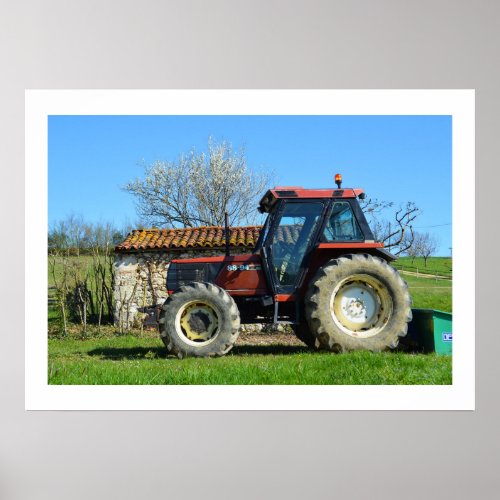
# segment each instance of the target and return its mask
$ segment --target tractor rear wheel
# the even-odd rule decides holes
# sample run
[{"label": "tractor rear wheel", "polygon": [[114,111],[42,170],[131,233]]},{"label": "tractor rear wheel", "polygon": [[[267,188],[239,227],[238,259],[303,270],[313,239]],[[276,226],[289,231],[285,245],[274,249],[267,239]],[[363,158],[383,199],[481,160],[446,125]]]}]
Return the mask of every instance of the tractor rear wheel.
[{"label": "tractor rear wheel", "polygon": [[229,352],[238,338],[240,323],[239,311],[232,297],[224,290],[214,284],[202,282],[194,282],[184,286],[168,297],[162,307],[159,321],[160,335],[169,352],[180,358],[188,356],[206,357],[213,356],[221,356]]},{"label": "tractor rear wheel", "polygon": [[326,350],[340,352],[359,350],[379,351],[397,347],[400,338],[406,335],[408,322],[412,320],[411,309],[412,301],[406,284],[397,271],[383,260],[368,254],[350,254],[330,261],[318,271],[311,283],[306,296],[306,317],[312,333],[316,340],[316,347]]}]

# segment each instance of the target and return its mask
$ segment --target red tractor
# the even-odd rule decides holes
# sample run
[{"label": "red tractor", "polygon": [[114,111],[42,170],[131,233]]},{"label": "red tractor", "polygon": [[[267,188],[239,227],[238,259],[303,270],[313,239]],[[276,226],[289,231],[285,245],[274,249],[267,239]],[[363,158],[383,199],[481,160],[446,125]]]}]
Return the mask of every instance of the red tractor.
[{"label": "red tractor", "polygon": [[383,248],[383,244],[375,241],[358,201],[365,196],[362,189],[341,188],[341,177],[337,174],[335,178],[338,188],[306,189],[299,187],[277,187],[266,192],[259,204],[259,211],[268,215],[253,253],[229,256],[226,221],[226,256],[172,260],[167,275],[168,298],[162,307],[159,323],[161,337],[169,351],[181,358],[187,356],[220,356],[230,351],[238,336],[240,323],[289,323],[298,337],[311,348],[339,352],[359,350],[379,351],[397,346],[400,338],[407,334],[407,324],[411,319],[411,299],[406,284],[396,270],[388,264],[396,258]]}]

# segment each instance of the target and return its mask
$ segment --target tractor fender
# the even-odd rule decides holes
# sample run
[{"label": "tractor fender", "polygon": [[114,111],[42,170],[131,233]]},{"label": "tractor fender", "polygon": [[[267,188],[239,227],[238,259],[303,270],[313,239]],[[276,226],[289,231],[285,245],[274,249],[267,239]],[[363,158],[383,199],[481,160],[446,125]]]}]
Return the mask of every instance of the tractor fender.
[{"label": "tractor fender", "polygon": [[387,262],[391,262],[396,260],[399,258],[387,250],[383,248],[374,248],[372,252],[374,256],[375,255],[382,258],[383,259]]}]

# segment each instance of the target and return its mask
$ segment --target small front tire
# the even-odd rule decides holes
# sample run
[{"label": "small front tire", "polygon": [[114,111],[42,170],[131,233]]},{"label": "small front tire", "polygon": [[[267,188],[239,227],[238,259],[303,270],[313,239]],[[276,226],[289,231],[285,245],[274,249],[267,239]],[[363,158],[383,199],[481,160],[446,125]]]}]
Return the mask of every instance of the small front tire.
[{"label": "small front tire", "polygon": [[201,357],[222,356],[229,352],[238,338],[240,323],[239,311],[232,297],[224,290],[214,284],[202,282],[193,282],[184,286],[168,297],[162,307],[159,322],[160,335],[169,352],[180,358],[191,356]]}]

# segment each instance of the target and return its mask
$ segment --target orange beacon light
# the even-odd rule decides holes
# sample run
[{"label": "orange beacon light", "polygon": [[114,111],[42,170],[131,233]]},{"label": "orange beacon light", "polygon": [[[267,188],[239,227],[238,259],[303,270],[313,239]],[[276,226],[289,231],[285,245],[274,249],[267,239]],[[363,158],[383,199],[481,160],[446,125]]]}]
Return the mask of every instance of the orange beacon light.
[{"label": "orange beacon light", "polygon": [[335,178],[334,178],[338,188],[340,189],[341,188],[342,178],[341,174],[336,173]]}]

